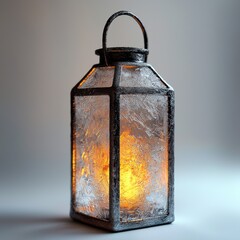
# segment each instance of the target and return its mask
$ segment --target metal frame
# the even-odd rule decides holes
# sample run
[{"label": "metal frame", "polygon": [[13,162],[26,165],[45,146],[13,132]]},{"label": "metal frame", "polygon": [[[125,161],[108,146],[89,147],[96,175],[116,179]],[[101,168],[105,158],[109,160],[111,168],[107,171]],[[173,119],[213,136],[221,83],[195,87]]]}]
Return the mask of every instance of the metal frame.
[{"label": "metal frame", "polygon": [[[130,61],[120,62],[122,52],[125,48],[120,48],[109,61],[107,61],[108,53],[111,49],[106,49],[106,33],[109,26],[113,19],[121,15],[128,15],[134,18],[140,25],[144,34],[145,46],[147,49],[147,37],[145,29],[138,18],[131,13],[122,10],[121,12],[115,13],[108,21],[104,29],[103,40],[103,48],[100,52],[100,64],[93,65],[93,68],[108,66],[115,66],[115,69],[113,83],[111,87],[103,88],[99,88],[79,89],[78,86],[85,78],[91,70],[85,75],[83,79],[74,86],[71,92],[71,151],[72,155],[71,166],[71,204],[70,215],[74,220],[78,221],[115,232],[152,226],[170,223],[174,221],[174,92],[173,88],[164,81],[162,79],[152,67],[151,65],[145,62],[148,51],[139,49],[134,49],[137,55],[132,55],[132,51],[128,49],[125,51],[126,55],[131,54]],[[168,211],[166,215],[162,215],[158,217],[145,219],[145,220],[130,222],[120,222],[120,196],[119,192],[120,176],[120,99],[121,94],[155,94],[169,97],[168,98],[168,177]],[[75,141],[74,131],[75,115],[75,109],[74,100],[75,96],[90,96],[107,95],[110,97],[110,124],[109,128],[110,134],[110,175],[109,198],[109,221],[99,219],[74,211],[74,203],[75,197],[73,194],[73,173],[74,175],[73,157]],[[161,80],[165,84],[166,89],[157,88],[135,87],[120,87],[119,84],[122,66],[125,66],[149,67]],[[145,55],[140,59],[143,61],[139,62],[139,54]],[[136,57],[136,61],[134,61],[134,56]]]},{"label": "metal frame", "polygon": [[[85,96],[108,95],[110,98],[110,174],[110,182],[109,191],[110,195],[109,200],[109,221],[102,220],[79,213],[75,212],[74,207],[74,197],[72,194],[71,203],[71,210],[70,214],[73,219],[92,225],[112,231],[120,231],[146,227],[170,223],[174,221],[174,91],[171,86],[164,82],[168,89],[163,89],[147,88],[143,87],[139,88],[129,87],[119,87],[119,81],[121,72],[121,68],[123,65],[143,67],[148,67],[152,69],[151,65],[144,63],[133,63],[119,62],[111,66],[115,66],[115,72],[112,87],[104,88],[78,89],[78,86],[83,79],[71,90],[71,135],[72,151],[73,153],[74,135],[75,109],[74,102],[74,96]],[[119,180],[120,158],[119,149],[120,115],[120,94],[157,94],[168,97],[168,170],[169,179],[168,192],[168,214],[154,218],[148,219],[138,222],[121,223],[120,220],[119,195]],[[92,66],[96,68],[103,66],[99,64]],[[160,76],[154,71],[155,74],[162,80]],[[72,169],[72,175],[73,173],[73,167]]]}]

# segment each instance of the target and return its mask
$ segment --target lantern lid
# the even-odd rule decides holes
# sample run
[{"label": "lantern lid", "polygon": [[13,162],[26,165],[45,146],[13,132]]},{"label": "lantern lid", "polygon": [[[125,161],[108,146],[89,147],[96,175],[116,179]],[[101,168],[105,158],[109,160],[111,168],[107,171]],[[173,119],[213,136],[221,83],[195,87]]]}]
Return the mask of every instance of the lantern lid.
[{"label": "lantern lid", "polygon": [[[116,62],[146,62],[149,51],[150,50],[142,48],[124,47],[115,47],[111,48],[107,48],[106,51],[106,56],[109,64]],[[95,50],[95,54],[100,56],[100,64],[104,64],[105,63],[104,50],[103,48]]]}]

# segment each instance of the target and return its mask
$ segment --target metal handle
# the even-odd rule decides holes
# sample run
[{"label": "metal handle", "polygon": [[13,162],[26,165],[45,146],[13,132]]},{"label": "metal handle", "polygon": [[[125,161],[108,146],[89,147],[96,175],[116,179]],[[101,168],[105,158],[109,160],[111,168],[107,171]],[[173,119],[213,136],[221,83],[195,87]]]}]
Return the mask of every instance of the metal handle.
[{"label": "metal handle", "polygon": [[107,36],[107,32],[109,28],[109,27],[113,20],[119,16],[126,15],[127,15],[133,18],[138,24],[141,28],[143,34],[144,40],[144,48],[147,49],[148,49],[148,39],[147,34],[145,28],[142,23],[137,16],[136,16],[132,13],[128,11],[121,11],[114,13],[107,21],[103,30],[102,43],[103,52],[105,63],[108,67],[107,55],[106,52],[107,46],[106,48],[107,43],[107,39],[106,41]]}]

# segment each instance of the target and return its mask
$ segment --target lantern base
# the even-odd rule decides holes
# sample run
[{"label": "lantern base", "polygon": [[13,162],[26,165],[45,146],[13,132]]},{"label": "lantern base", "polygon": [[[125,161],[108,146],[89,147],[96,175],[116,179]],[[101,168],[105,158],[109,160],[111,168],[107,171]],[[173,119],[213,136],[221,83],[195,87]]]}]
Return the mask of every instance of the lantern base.
[{"label": "lantern base", "polygon": [[119,221],[112,222],[110,221],[102,220],[92,217],[80,213],[76,213],[72,208],[70,212],[70,217],[75,221],[81,222],[85,224],[100,228],[112,232],[117,232],[130,230],[143,228],[161,225],[168,224],[172,223],[174,220],[174,215],[172,214],[161,216],[157,218],[145,219],[145,220],[130,222],[125,222],[123,223]]}]

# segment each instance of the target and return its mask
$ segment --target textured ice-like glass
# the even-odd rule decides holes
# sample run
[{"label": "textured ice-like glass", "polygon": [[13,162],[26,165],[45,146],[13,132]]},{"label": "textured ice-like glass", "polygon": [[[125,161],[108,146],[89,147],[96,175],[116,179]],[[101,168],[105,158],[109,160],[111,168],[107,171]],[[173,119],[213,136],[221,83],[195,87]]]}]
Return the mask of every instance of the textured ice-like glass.
[{"label": "textured ice-like glass", "polygon": [[152,69],[148,67],[128,66],[123,66],[122,68],[120,82],[120,86],[125,87],[140,87],[159,88],[167,88],[166,86],[158,76],[154,73]]},{"label": "textured ice-like glass", "polygon": [[112,85],[114,75],[114,71],[115,67],[114,66],[110,66],[108,67],[104,67],[92,68],[92,69],[89,73],[80,83],[78,87],[79,88],[91,88],[95,87],[96,88],[111,87]]},{"label": "textured ice-like glass", "polygon": [[163,215],[167,213],[168,197],[168,97],[154,94],[148,95],[131,95],[122,95],[120,98],[120,214],[121,222],[125,222],[138,221]]},{"label": "textured ice-like glass", "polygon": [[109,96],[76,96],[74,100],[75,114],[75,121],[73,124],[74,128],[73,157],[73,195],[75,211],[81,213],[97,218],[105,220],[109,219]]}]

